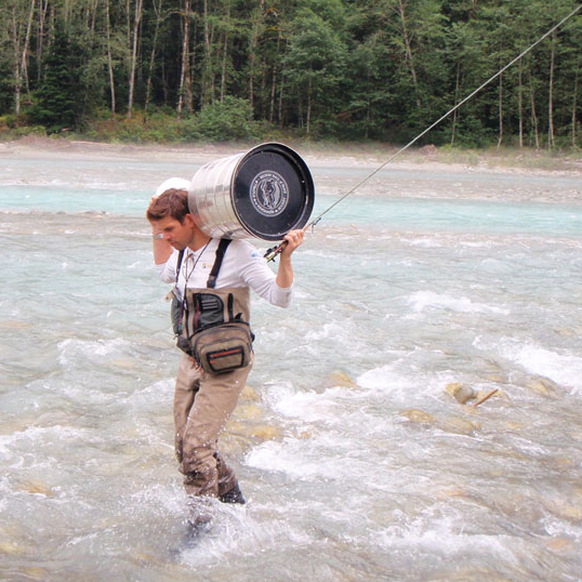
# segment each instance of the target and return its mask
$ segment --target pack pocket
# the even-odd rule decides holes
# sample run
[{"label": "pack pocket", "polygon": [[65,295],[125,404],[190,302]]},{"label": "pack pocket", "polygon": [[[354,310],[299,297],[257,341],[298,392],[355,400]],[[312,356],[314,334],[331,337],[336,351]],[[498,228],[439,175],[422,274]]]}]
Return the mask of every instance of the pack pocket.
[{"label": "pack pocket", "polygon": [[251,362],[252,346],[253,337],[248,322],[232,322],[206,328],[195,333],[190,342],[192,355],[200,367],[205,371],[212,374],[219,374],[248,366]]}]

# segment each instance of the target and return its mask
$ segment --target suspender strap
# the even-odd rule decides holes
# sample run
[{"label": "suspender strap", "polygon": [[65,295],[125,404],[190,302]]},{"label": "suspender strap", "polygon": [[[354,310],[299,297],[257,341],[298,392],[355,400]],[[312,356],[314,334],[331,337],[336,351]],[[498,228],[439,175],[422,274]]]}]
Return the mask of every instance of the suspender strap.
[{"label": "suspender strap", "polygon": [[208,279],[207,282],[207,288],[215,288],[216,282],[217,277],[227,248],[231,241],[230,239],[221,239],[217,248],[215,261]]},{"label": "suspender strap", "polygon": [[179,253],[178,257],[176,275],[176,284],[177,286],[179,276],[180,274],[181,265],[183,260],[185,250],[183,248]]}]

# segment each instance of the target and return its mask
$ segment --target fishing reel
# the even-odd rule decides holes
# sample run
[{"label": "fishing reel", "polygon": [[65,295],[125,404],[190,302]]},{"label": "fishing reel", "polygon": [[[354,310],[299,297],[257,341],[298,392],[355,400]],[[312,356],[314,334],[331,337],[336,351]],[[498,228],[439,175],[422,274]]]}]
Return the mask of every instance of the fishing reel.
[{"label": "fishing reel", "polygon": [[283,241],[283,242],[279,244],[268,249],[267,250],[263,255],[267,262],[269,262],[274,261],[277,255],[281,253],[286,244],[286,241]]}]

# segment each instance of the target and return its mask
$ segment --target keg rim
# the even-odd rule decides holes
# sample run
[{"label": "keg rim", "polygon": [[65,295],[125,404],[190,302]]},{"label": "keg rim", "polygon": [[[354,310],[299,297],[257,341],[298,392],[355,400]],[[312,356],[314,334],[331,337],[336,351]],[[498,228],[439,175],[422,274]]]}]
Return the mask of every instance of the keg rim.
[{"label": "keg rim", "polygon": [[254,155],[260,152],[271,151],[284,154],[290,158],[297,165],[301,172],[305,193],[305,203],[301,215],[297,221],[289,230],[298,229],[302,228],[307,224],[314,207],[315,190],[313,178],[307,165],[301,156],[292,148],[284,144],[277,142],[265,142],[252,148],[242,155],[235,167],[231,177],[230,189],[231,206],[239,224],[251,237],[269,241],[274,241],[281,240],[289,231],[271,235],[254,231],[248,226],[238,210],[234,200],[235,192],[235,183],[240,169],[243,164]]}]

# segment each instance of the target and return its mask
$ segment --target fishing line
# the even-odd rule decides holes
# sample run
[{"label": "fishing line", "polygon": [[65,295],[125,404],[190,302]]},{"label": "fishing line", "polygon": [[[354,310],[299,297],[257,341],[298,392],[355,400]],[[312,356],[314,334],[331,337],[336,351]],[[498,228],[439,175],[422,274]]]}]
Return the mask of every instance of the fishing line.
[{"label": "fishing line", "polygon": [[[305,231],[310,227],[314,227],[322,218],[322,217],[373,177],[397,157],[463,105],[527,54],[578,12],[582,9],[582,3],[570,13],[521,53],[461,101],[395,153],[386,161],[379,166],[363,179],[306,225],[303,229]],[[272,261],[281,251],[287,243],[283,242],[278,246],[267,250],[264,256],[268,261]]]}]

